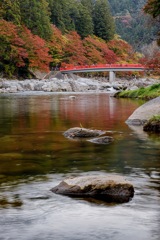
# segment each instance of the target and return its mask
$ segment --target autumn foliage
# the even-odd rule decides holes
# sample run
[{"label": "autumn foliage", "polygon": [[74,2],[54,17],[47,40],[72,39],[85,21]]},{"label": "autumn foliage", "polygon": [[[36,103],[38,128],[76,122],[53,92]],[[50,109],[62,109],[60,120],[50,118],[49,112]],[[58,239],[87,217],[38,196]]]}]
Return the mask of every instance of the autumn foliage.
[{"label": "autumn foliage", "polygon": [[25,65],[24,58],[25,60],[28,56],[27,51],[23,48],[24,42],[19,36],[18,33],[17,28],[13,23],[5,21],[6,20],[0,20],[0,43],[1,41],[0,48],[0,67],[7,73],[5,74],[11,75],[14,73],[15,69],[19,67],[23,67]]},{"label": "autumn foliage", "polygon": [[[4,20],[0,20],[0,71],[4,73],[4,76],[19,76],[26,77],[31,70],[49,71],[50,68],[59,65],[89,65],[98,64],[129,63],[138,63],[140,60],[138,54],[134,52],[131,46],[126,42],[117,36],[113,39],[107,42],[93,35],[82,39],[76,31],[71,31],[66,34],[62,34],[60,30],[54,26],[52,26],[52,37],[47,41],[34,34],[25,26],[17,26],[10,22]],[[149,66],[158,68],[159,64],[159,52],[157,52],[150,58],[144,57],[143,59]]]},{"label": "autumn foliage", "polygon": [[[109,64],[121,62],[128,63],[130,60],[131,64],[134,59],[134,63],[138,63],[138,57],[133,52],[132,48],[129,44],[124,41],[120,40],[116,40],[115,43],[120,45],[119,47],[120,49],[123,42],[124,46],[124,50],[123,47],[118,55],[112,48],[114,43],[111,41],[107,43],[103,40],[93,35],[87,37],[82,40],[79,35],[75,31],[71,31],[64,35],[60,31],[60,30],[53,26],[53,35],[52,39],[48,44],[50,51],[49,51],[52,56],[52,61],[51,66],[59,65],[60,63],[62,67],[68,66],[67,67],[75,65],[82,65],[105,64]],[[132,59],[131,56],[131,51],[132,53]]]},{"label": "autumn foliage", "polygon": [[150,71],[153,71],[152,74],[159,75],[160,75],[160,51],[158,52],[156,52],[155,55],[150,58],[145,58],[141,61],[144,62],[145,60],[146,65]]},{"label": "autumn foliage", "polygon": [[28,54],[27,62],[29,63],[29,67],[35,69],[39,69],[44,71],[48,71],[49,69],[49,64],[51,60],[51,57],[48,52],[49,52],[49,48],[46,45],[46,44],[45,40],[36,35],[33,35],[30,30],[25,27],[23,27],[20,36],[21,34],[21,37],[24,42],[24,47],[26,50]]},{"label": "autumn foliage", "polygon": [[88,64],[106,63],[114,63],[117,61],[117,57],[115,53],[111,50],[108,47],[105,41],[95,36],[89,36],[85,38],[83,42],[84,45],[86,50],[86,53],[85,53],[88,60]]},{"label": "autumn foliage", "polygon": [[0,20],[0,43],[1,41],[0,48],[0,70],[5,73],[6,76],[18,75],[20,70],[23,72],[22,69],[23,69],[25,73],[29,72],[29,69],[38,69],[48,71],[49,69],[49,64],[51,60],[51,56],[48,53],[49,49],[46,46],[46,42],[42,39],[36,35],[33,35],[30,30],[25,27],[21,27],[15,26],[12,22],[8,22],[4,20]]},{"label": "autumn foliage", "polygon": [[160,49],[156,42],[157,41],[153,41],[151,44],[144,46],[143,50],[144,54],[143,53],[143,58],[140,59],[140,61],[143,65],[144,63],[148,69],[149,73],[150,71],[152,75],[160,75]]},{"label": "autumn foliage", "polygon": [[52,26],[52,36],[50,40],[50,41],[47,42],[47,45],[49,49],[49,53],[52,58],[50,65],[50,67],[52,67],[56,66],[56,65],[61,63],[63,59],[64,48],[66,40],[65,37],[64,37],[59,29],[53,25]]},{"label": "autumn foliage", "polygon": [[138,56],[134,51],[131,45],[127,43],[127,42],[123,40],[118,37],[115,38],[109,42],[108,41],[108,46],[110,50],[114,51],[115,55],[116,54],[118,62],[122,63],[126,63],[126,62],[130,63],[137,62],[138,60]]},{"label": "autumn foliage", "polygon": [[82,65],[86,63],[87,63],[87,59],[85,55],[85,47],[83,46],[83,42],[77,32],[73,31],[71,31],[71,32],[65,35],[66,39],[66,43],[64,49],[64,62],[77,65]]}]

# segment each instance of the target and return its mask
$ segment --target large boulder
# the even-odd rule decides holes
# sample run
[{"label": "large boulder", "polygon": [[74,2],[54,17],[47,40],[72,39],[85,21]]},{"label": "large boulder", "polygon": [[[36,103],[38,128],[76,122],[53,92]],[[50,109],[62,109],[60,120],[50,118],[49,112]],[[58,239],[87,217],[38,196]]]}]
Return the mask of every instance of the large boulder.
[{"label": "large boulder", "polygon": [[134,189],[132,184],[126,181],[124,177],[115,175],[116,176],[110,175],[104,175],[100,176],[96,175],[91,175],[93,176],[83,176],[71,178],[67,179],[63,181],[58,185],[51,189],[51,191],[57,194],[65,195],[67,196],[74,197],[93,198],[102,200],[108,202],[113,202],[122,203],[127,202],[133,198],[134,194]]},{"label": "large boulder", "polygon": [[158,97],[156,98],[151,100],[147,102],[134,111],[132,115],[127,119],[126,123],[129,125],[143,125],[151,118],[155,115],[160,115],[160,97]]},{"label": "large boulder", "polygon": [[73,127],[75,128],[70,128],[69,130],[65,131],[63,135],[68,138],[73,138],[71,139],[78,138],[90,138],[99,136],[105,133],[105,131],[99,130],[95,130],[78,127]]}]

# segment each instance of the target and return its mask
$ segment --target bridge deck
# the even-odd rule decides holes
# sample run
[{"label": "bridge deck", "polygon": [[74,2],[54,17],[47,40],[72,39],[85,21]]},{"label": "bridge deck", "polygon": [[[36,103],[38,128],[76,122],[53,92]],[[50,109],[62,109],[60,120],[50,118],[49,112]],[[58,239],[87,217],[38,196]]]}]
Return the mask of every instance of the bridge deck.
[{"label": "bridge deck", "polygon": [[90,65],[80,66],[69,66],[62,68],[60,68],[61,73],[70,73],[87,72],[102,72],[107,71],[109,72],[114,71],[112,72],[121,71],[145,71],[146,67],[140,64],[98,64],[100,65],[96,65],[88,66]]}]

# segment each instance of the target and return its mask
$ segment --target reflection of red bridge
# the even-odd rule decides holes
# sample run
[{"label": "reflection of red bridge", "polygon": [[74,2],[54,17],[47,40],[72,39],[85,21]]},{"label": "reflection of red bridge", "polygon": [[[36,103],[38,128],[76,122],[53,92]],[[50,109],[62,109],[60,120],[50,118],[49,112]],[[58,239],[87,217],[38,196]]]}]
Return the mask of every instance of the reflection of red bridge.
[{"label": "reflection of red bridge", "polygon": [[112,81],[114,80],[115,76],[115,72],[122,71],[129,71],[127,72],[134,71],[145,71],[146,67],[140,64],[97,64],[95,65],[87,65],[81,66],[83,65],[77,66],[71,65],[65,66],[67,67],[60,68],[60,72],[64,74],[67,73],[74,73],[91,72],[104,72],[108,71],[109,73],[109,80]]}]

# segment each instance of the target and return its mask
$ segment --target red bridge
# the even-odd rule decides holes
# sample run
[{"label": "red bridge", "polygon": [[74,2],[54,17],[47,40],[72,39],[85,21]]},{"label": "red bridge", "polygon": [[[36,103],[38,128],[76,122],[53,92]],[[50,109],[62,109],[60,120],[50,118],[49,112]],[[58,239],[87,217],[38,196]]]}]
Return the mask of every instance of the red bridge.
[{"label": "red bridge", "polygon": [[146,67],[140,64],[97,64],[99,65],[95,64],[97,65],[81,65],[79,66],[69,65],[63,68],[60,68],[60,71],[63,73],[69,73],[74,72],[72,73],[81,72],[92,72],[97,71],[95,72],[102,71],[144,71]]},{"label": "red bridge", "polygon": [[71,65],[65,66],[67,67],[60,68],[60,72],[64,74],[67,73],[73,73],[90,72],[103,72],[108,71],[109,73],[109,80],[112,81],[115,79],[115,72],[122,71],[145,71],[146,67],[140,64],[97,64],[99,65],[95,64],[97,65],[84,65],[77,66]]}]

